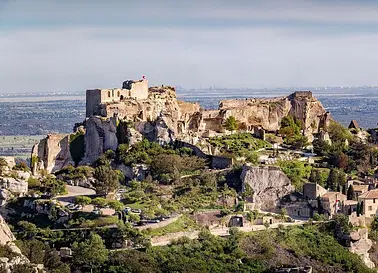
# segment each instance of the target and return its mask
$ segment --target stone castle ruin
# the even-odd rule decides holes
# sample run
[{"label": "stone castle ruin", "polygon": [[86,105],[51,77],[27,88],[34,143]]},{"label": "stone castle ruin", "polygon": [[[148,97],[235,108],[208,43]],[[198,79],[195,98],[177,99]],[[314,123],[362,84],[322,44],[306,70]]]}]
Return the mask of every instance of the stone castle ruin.
[{"label": "stone castle ruin", "polygon": [[95,113],[95,109],[100,105],[105,103],[109,103],[122,101],[125,99],[131,99],[142,100],[148,98],[148,80],[144,79],[140,80],[128,80],[123,82],[122,88],[104,89],[94,89],[86,91],[86,117],[89,117]]},{"label": "stone castle ruin", "polygon": [[[310,91],[299,91],[287,96],[266,99],[258,98],[225,100],[220,101],[218,109],[204,110],[198,103],[186,102],[177,99],[174,87],[166,86],[148,87],[148,81],[144,78],[140,80],[133,80],[123,81],[122,88],[86,90],[86,118],[80,127],[84,137],[84,155],[79,164],[86,164],[92,162],[108,149],[114,150],[127,139],[128,143],[135,143],[144,137],[151,141],[155,141],[161,144],[171,143],[176,140],[182,141],[197,146],[203,138],[227,134],[224,124],[228,117],[233,116],[238,122],[241,131],[253,133],[258,137],[264,137],[265,131],[272,132],[278,132],[282,118],[289,115],[301,120],[303,134],[307,136],[312,140],[313,134],[317,134],[327,127],[330,117],[328,113]],[[38,158],[44,169],[52,169],[56,166],[73,161],[69,158],[70,142],[61,142],[64,136],[57,138],[58,143],[53,143],[55,138],[49,136],[48,141],[41,141],[33,151],[34,159]],[[213,155],[211,150],[202,147],[207,154]],[[54,163],[55,159],[59,161],[58,164]],[[121,139],[119,133],[123,131]]]}]

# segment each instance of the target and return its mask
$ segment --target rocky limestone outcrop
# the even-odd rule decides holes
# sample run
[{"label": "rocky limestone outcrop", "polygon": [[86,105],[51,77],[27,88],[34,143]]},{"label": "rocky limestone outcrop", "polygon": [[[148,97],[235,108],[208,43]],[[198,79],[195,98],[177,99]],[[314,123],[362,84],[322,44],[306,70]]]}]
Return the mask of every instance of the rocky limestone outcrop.
[{"label": "rocky limestone outcrop", "polygon": [[74,165],[71,155],[70,150],[70,135],[64,134],[49,134],[46,138],[42,139],[39,143],[35,144],[32,149],[31,159],[32,167],[33,174],[37,174],[39,171],[44,170],[50,173],[69,165],[69,164]]},{"label": "rocky limestone outcrop", "polygon": [[[24,264],[30,264],[30,261],[23,255],[21,251],[14,242],[16,239],[9,227],[0,214],[0,244],[4,246],[4,245],[8,246],[9,250],[14,254],[12,258],[0,257],[0,268],[5,272],[9,273],[13,272],[13,267],[17,265]],[[36,272],[39,272],[38,269],[43,269],[43,265],[34,265]]]},{"label": "rocky limestone outcrop", "polygon": [[[317,99],[308,91],[300,91],[284,97],[263,99],[247,99],[225,100],[221,101],[217,110],[203,110],[198,103],[185,102],[177,100],[175,88],[167,86],[149,88],[149,93],[146,99],[127,98],[117,101],[103,103],[95,107],[94,115],[86,119],[80,126],[85,126],[85,155],[80,164],[92,163],[107,149],[116,150],[118,143],[126,143],[117,139],[117,121],[130,122],[135,126],[127,129],[128,143],[132,145],[139,141],[143,136],[150,140],[165,144],[169,143],[176,139],[194,144],[203,137],[208,137],[217,134],[224,134],[225,130],[223,125],[228,117],[234,116],[245,130],[252,132],[257,128],[268,131],[278,131],[283,117],[290,115],[302,121],[304,134],[312,141],[312,134],[317,133],[326,126],[330,118],[329,114]],[[63,167],[72,162],[69,152],[69,135],[50,135],[33,147],[33,155],[39,160],[32,170],[44,169],[50,172]]]},{"label": "rocky limestone outcrop", "polygon": [[278,206],[280,199],[284,196],[294,191],[295,190],[291,183],[290,179],[284,174],[280,168],[276,167],[264,167],[250,166],[244,165],[242,171],[241,177],[242,183],[242,190],[245,191],[247,186],[246,185],[250,186],[253,191],[253,197],[254,209],[269,210],[275,210]]},{"label": "rocky limestone outcrop", "polygon": [[81,162],[83,164],[91,163],[98,159],[98,157],[108,150],[116,150],[118,146],[118,141],[116,133],[117,133],[116,118],[113,117],[108,119],[97,116],[92,116],[86,120],[86,131],[84,140],[85,144],[85,155]]},{"label": "rocky limestone outcrop", "polygon": [[64,223],[71,219],[71,213],[67,210],[66,210],[59,205],[50,200],[45,200],[39,199],[35,200],[31,199],[25,199],[23,205],[25,207],[35,212],[31,213],[22,212],[20,217],[27,218],[32,218],[37,214],[42,214],[47,215],[49,219],[56,222],[57,223]]},{"label": "rocky limestone outcrop", "polygon": [[283,117],[290,115],[302,121],[304,133],[308,136],[319,132],[321,128],[325,128],[330,118],[329,114],[318,100],[308,91],[298,91],[286,97],[273,98],[269,99],[249,99],[225,100],[220,102],[218,118],[224,120],[230,116],[233,116],[247,128],[251,128],[255,126],[259,126],[268,131],[276,131],[280,129],[280,124]]},{"label": "rocky limestone outcrop", "polygon": [[375,268],[375,264],[371,261],[368,250],[369,251],[373,244],[372,239],[371,241],[368,237],[368,229],[366,228],[361,228],[356,231],[352,231],[350,235],[350,244],[349,251],[356,254],[360,256],[365,265],[370,268]]},{"label": "rocky limestone outcrop", "polygon": [[5,189],[12,193],[17,195],[18,196],[24,196],[28,191],[28,182],[22,179],[10,177],[0,177],[0,187],[3,189]]}]

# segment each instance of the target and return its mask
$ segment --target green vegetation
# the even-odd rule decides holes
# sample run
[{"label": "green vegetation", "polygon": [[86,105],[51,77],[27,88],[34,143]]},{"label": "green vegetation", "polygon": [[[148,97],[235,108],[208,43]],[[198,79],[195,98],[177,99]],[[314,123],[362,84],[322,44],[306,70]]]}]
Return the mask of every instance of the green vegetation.
[{"label": "green vegetation", "polygon": [[330,170],[326,168],[312,168],[311,171],[309,179],[310,182],[317,183],[323,187],[325,187],[326,183],[327,182]]},{"label": "green vegetation", "polygon": [[93,177],[94,170],[95,169],[89,166],[82,166],[76,167],[76,168],[71,165],[68,165],[68,166],[56,172],[55,173],[56,176],[61,176],[63,180],[75,180],[73,181],[86,179],[90,177]]},{"label": "green vegetation", "polygon": [[251,133],[236,133],[238,134],[227,135],[229,136],[216,137],[208,139],[208,142],[213,146],[218,148],[222,154],[231,157],[245,157],[249,160],[255,161],[257,155],[256,155],[255,151],[259,150],[259,149],[271,147],[271,143],[253,137]]},{"label": "green vegetation", "polygon": [[169,233],[172,233],[186,231],[191,231],[196,230],[201,228],[197,225],[194,220],[187,215],[184,215],[172,223],[164,227],[153,229],[148,229],[144,231],[144,234],[150,236],[160,236],[165,235]]},{"label": "green vegetation", "polygon": [[170,182],[179,180],[183,175],[190,175],[195,174],[199,171],[204,169],[206,165],[206,161],[204,159],[194,156],[182,156],[175,154],[161,154],[155,156],[151,164],[151,169],[153,174],[155,178],[166,184],[170,183]]},{"label": "green vegetation", "polygon": [[75,204],[81,205],[82,206],[89,205],[91,202],[92,201],[90,197],[84,196],[76,196],[75,199]]},{"label": "green vegetation", "polygon": [[95,168],[94,176],[96,179],[96,184],[94,185],[96,189],[96,192],[99,193],[107,194],[112,191],[113,191],[118,188],[119,184],[119,176],[117,172],[115,171],[110,167],[105,165],[102,165]]},{"label": "green vegetation", "polygon": [[85,148],[84,137],[84,133],[81,131],[79,131],[75,133],[70,135],[70,151],[72,158],[76,166],[81,161],[85,154]]},{"label": "green vegetation", "polygon": [[62,195],[66,193],[68,193],[67,192],[64,181],[57,179],[53,176],[52,175],[48,175],[39,179],[31,177],[28,180],[29,191],[34,192],[41,193],[39,194],[46,193],[52,195],[50,196]]},{"label": "green vegetation", "polygon": [[311,172],[311,166],[310,166],[305,163],[301,161],[279,161],[278,164],[282,170],[288,177],[291,181],[292,183],[295,187],[297,191],[301,191],[303,184],[307,181],[310,176]]},{"label": "green vegetation", "polygon": [[79,243],[75,242],[73,245],[72,249],[74,253],[79,253],[79,255],[74,255],[73,263],[81,268],[85,269],[89,269],[91,272],[95,269],[100,267],[103,263],[107,261],[108,257],[108,251],[103,243],[103,241],[99,235],[95,234],[91,234],[89,238],[84,241]]},{"label": "green vegetation", "polygon": [[290,116],[286,116],[281,120],[281,124],[279,132],[284,138],[284,142],[292,147],[296,149],[300,149],[307,145],[308,141],[307,137],[303,136],[301,133],[302,126],[302,122],[299,120]]},{"label": "green vegetation", "polygon": [[227,118],[224,125],[225,128],[230,131],[234,131],[238,129],[238,122],[234,116],[231,116]]},{"label": "green vegetation", "polygon": [[13,170],[17,170],[27,172],[31,171],[30,170],[30,169],[27,164],[26,162],[22,161],[20,162],[18,162],[13,168]]}]

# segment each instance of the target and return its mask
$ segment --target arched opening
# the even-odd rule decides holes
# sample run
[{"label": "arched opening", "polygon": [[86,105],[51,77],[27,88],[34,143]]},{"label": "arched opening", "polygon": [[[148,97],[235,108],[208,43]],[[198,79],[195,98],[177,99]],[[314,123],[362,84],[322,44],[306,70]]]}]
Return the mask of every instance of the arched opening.
[{"label": "arched opening", "polygon": [[110,99],[111,95],[110,91],[108,91],[108,92],[108,96]]},{"label": "arched opening", "polygon": [[118,90],[117,95],[117,97],[120,97],[120,92]]},{"label": "arched opening", "polygon": [[123,99],[124,101],[124,96],[122,94],[120,97],[121,102]]},{"label": "arched opening", "polygon": [[114,97],[114,90],[112,90],[112,97]]}]

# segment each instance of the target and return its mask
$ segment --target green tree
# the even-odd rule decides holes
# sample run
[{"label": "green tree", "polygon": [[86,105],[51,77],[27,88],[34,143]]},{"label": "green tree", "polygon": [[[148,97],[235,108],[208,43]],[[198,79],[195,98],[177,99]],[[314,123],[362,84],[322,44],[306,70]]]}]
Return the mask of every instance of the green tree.
[{"label": "green tree", "polygon": [[35,273],[36,271],[34,266],[30,264],[16,264],[12,269],[12,273]]},{"label": "green tree", "polygon": [[348,187],[347,194],[347,199],[349,200],[353,200],[355,195],[353,185],[351,185]]},{"label": "green tree", "polygon": [[19,241],[15,242],[20,249],[23,254],[29,259],[31,263],[38,264],[43,264],[44,262],[45,250],[46,246],[42,241],[38,241],[38,240],[33,239],[31,240]]},{"label": "green tree", "polygon": [[235,117],[233,116],[231,116],[227,118],[225,122],[225,128],[230,131],[235,131],[238,127],[238,123]]},{"label": "green tree", "polygon": [[328,155],[329,151],[330,151],[330,147],[331,145],[327,142],[323,140],[319,139],[315,139],[312,144],[313,144],[314,153],[316,153],[318,155],[323,156]]},{"label": "green tree", "polygon": [[38,234],[39,230],[36,225],[30,222],[26,221],[20,221],[16,224],[18,225],[20,230],[19,235],[22,239],[31,239],[35,237]]},{"label": "green tree", "polygon": [[75,204],[77,204],[83,206],[89,205],[91,202],[91,198],[87,196],[76,196],[75,199]]},{"label": "green tree", "polygon": [[350,132],[344,127],[339,123],[333,120],[331,120],[327,129],[328,132],[331,140],[333,141],[331,142],[345,142],[345,140],[350,140],[352,137]]},{"label": "green tree", "polygon": [[105,246],[101,237],[97,234],[91,233],[88,239],[82,242],[75,242],[72,247],[73,253],[74,251],[73,258],[73,264],[78,267],[86,269],[90,269],[90,273],[94,269],[98,268],[108,260],[108,251]]},{"label": "green tree", "polygon": [[113,209],[116,211],[121,211],[124,207],[123,203],[117,200],[112,200],[108,202],[108,205]]},{"label": "green tree", "polygon": [[110,166],[104,165],[102,165],[97,167],[96,166],[94,176],[96,179],[95,188],[96,186],[96,192],[98,193],[102,193],[107,194],[112,191],[118,188],[119,184],[119,177],[116,171],[112,170]]},{"label": "green tree", "polygon": [[45,251],[44,264],[45,268],[47,269],[48,273],[71,273],[70,268],[68,264],[62,262],[59,253],[55,249],[51,249],[47,246]]},{"label": "green tree", "polygon": [[330,191],[335,191],[337,187],[338,183],[338,174],[336,169],[334,168],[333,167],[330,171],[327,181],[326,185],[327,189],[332,190]]},{"label": "green tree", "polygon": [[106,206],[108,203],[108,202],[105,198],[99,197],[97,197],[93,199],[91,203],[94,205],[95,205],[102,208]]}]

